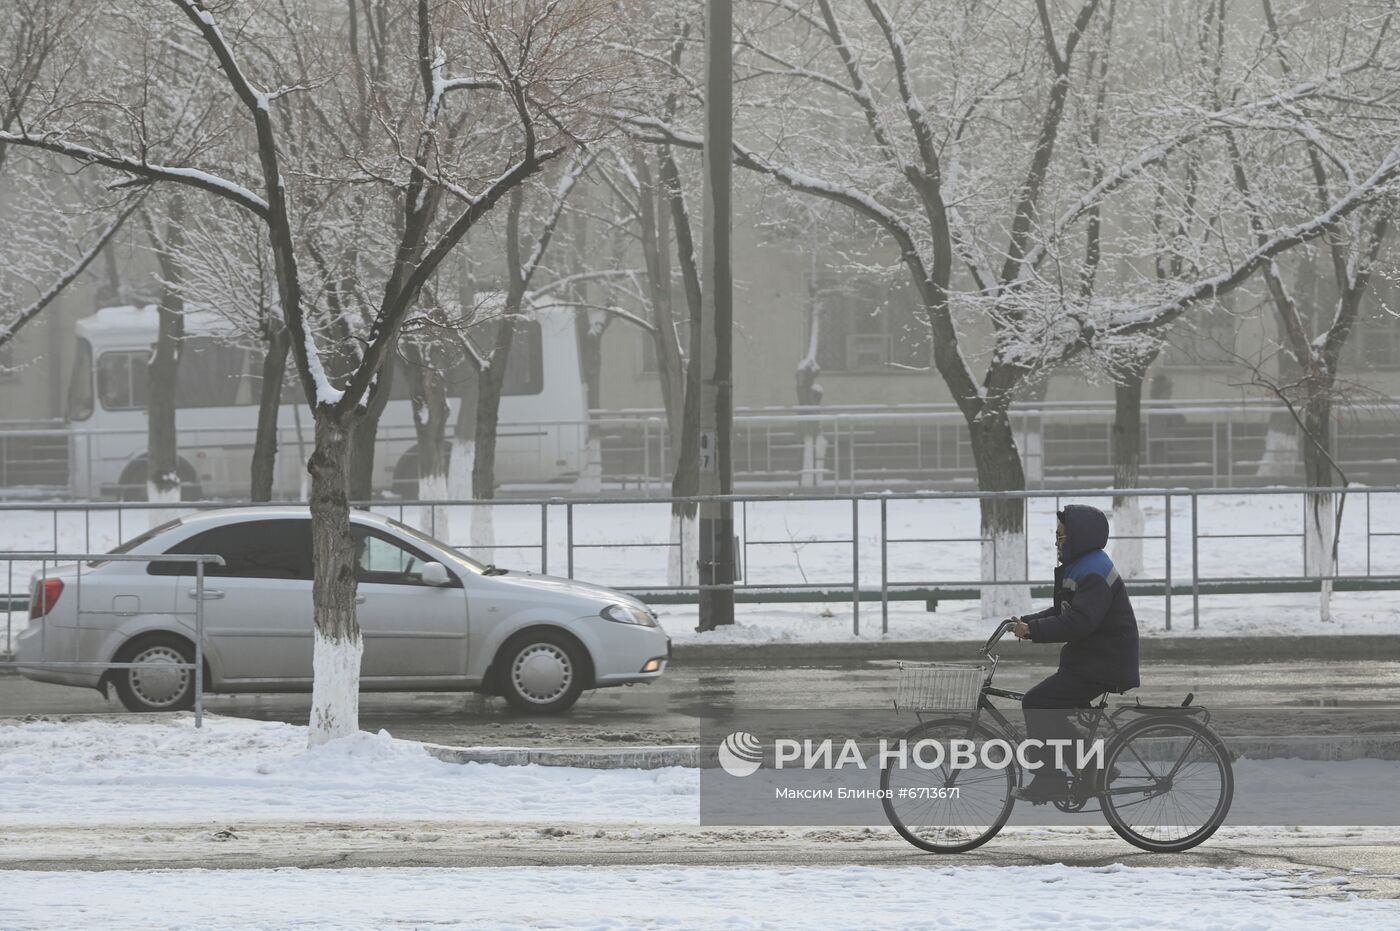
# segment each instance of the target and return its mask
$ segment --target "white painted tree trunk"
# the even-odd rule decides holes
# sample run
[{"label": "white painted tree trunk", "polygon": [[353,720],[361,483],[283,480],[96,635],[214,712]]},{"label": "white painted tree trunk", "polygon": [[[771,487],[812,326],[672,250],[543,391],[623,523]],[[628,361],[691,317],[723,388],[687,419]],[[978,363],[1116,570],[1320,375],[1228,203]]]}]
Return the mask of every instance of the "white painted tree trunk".
[{"label": "white painted tree trunk", "polygon": [[494,506],[489,504],[473,506],[470,530],[470,541],[469,552],[472,557],[482,562],[494,563]]},{"label": "white painted tree trunk", "polygon": [[670,541],[672,545],[668,553],[668,585],[674,587],[693,586],[698,584],[698,569],[697,565],[699,546],[698,516],[671,515]]},{"label": "white painted tree trunk", "polygon": [[1027,429],[1018,433],[1016,439],[1017,446],[1022,452],[1022,465],[1027,488],[1042,485],[1044,476],[1043,433],[1040,426],[1040,422],[1037,417],[1033,423],[1028,423]]},{"label": "white painted tree trunk", "polygon": [[602,492],[602,471],[601,442],[597,434],[590,430],[584,446],[584,454],[582,466],[573,486],[573,492],[584,494],[596,494]]},{"label": "white painted tree trunk", "polygon": [[1143,571],[1143,543],[1142,539],[1145,523],[1140,497],[1127,497],[1122,499],[1113,510],[1111,521],[1111,533],[1112,539],[1111,556],[1115,567],[1123,579],[1139,578]]},{"label": "white painted tree trunk", "polygon": [[[447,477],[447,499],[455,501],[468,501],[472,499],[472,476],[475,464],[475,440],[470,438],[452,440]],[[451,523],[457,540],[442,539],[449,543],[464,542],[470,540],[470,530],[475,507],[457,507],[452,509]]]},{"label": "white painted tree trunk", "polygon": [[[986,581],[1003,580],[1025,580],[1028,575],[1025,532],[1023,531],[999,531],[982,542],[981,559],[982,579]],[[985,585],[981,591],[981,604],[984,618],[997,620],[1031,612],[1030,588],[1024,585]]]},{"label": "white painted tree trunk", "polygon": [[[419,528],[440,540],[451,542],[451,521],[450,508],[440,505],[428,505],[421,508]],[[418,498],[427,501],[440,501],[448,499],[448,477],[441,473],[420,476]]]},{"label": "white painted tree trunk", "polygon": [[1271,421],[1266,434],[1264,450],[1257,471],[1257,477],[1285,479],[1296,475],[1299,461],[1299,442],[1297,432],[1292,426],[1276,425]]},{"label": "white painted tree trunk", "polygon": [[[1333,560],[1333,542],[1335,533],[1336,507],[1335,496],[1330,494],[1306,495],[1305,555],[1307,574],[1312,577],[1336,575],[1336,564]],[[1321,585],[1319,609],[1322,622],[1330,622],[1330,601],[1333,585],[1331,581],[1323,581]]]},{"label": "white painted tree trunk", "polygon": [[[158,487],[157,482],[147,481],[147,501],[152,504],[170,504],[179,503],[182,499],[181,488],[177,480],[173,485]],[[149,521],[152,528],[159,526],[181,515],[179,511],[166,508],[162,508],[149,511]]]},{"label": "white painted tree trunk", "polygon": [[358,729],[359,678],[362,655],[362,640],[357,637],[352,641],[335,641],[326,639],[318,629],[314,634],[312,707],[310,717],[310,746],[316,746],[338,738],[355,734]]}]

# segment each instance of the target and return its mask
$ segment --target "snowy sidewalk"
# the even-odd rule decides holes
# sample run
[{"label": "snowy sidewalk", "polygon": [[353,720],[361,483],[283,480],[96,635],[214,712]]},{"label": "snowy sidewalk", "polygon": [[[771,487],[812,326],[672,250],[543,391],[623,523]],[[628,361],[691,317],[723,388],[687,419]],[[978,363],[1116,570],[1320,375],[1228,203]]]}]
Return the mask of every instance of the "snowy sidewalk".
[{"label": "snowy sidewalk", "polygon": [[282,821],[290,819],[382,820],[386,818],[542,822],[588,819],[639,822],[696,820],[699,776],[695,769],[607,770],[446,763],[429,755],[422,744],[364,732],[308,751],[306,727],[210,715],[198,731],[187,714],[156,724],[98,720],[0,725],[0,824],[15,826],[93,822],[159,824],[204,821]]},{"label": "snowy sidewalk", "polygon": [[1314,929],[1362,923],[1388,928],[1400,923],[1400,904],[1393,900],[1359,900],[1349,894],[1345,877],[1332,885],[1336,895],[1323,898],[1306,876],[1282,870],[1191,868],[1073,867],[1051,865],[1020,867],[675,868],[564,868],[75,872],[3,872],[0,925],[13,931],[53,927],[147,928],[158,910],[160,928],[205,931],[212,928],[380,929],[388,927],[584,929],[658,927],[794,929],[1061,928],[1092,929]]}]

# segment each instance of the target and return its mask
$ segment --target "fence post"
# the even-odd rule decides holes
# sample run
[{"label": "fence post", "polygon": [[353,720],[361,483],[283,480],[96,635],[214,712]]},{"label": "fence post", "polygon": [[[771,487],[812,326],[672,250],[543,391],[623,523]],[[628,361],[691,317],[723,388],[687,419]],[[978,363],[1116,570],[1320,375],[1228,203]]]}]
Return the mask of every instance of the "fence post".
[{"label": "fence post", "polygon": [[1198,507],[1198,495],[1192,491],[1191,496],[1192,549],[1193,629],[1199,629],[1199,550]]},{"label": "fence post", "polygon": [[1166,494],[1165,499],[1165,626],[1166,631],[1171,631],[1172,585],[1172,495]]},{"label": "fence post", "polygon": [[859,636],[860,583],[859,570],[859,498],[853,494],[852,499],[852,587],[853,635]]},{"label": "fence post", "polygon": [[548,502],[541,502],[541,574],[548,575],[548,514],[547,510],[548,506]]},{"label": "fence post", "polygon": [[573,502],[566,502],[566,542],[567,576],[571,580],[574,576],[574,554],[573,550],[574,538],[573,511]]},{"label": "fence post", "polygon": [[887,499],[883,497],[880,500],[880,513],[881,529],[880,533],[881,561],[882,634],[888,634],[889,591],[888,586],[888,538]]},{"label": "fence post", "polygon": [[203,676],[202,671],[204,623],[204,577],[205,565],[202,557],[196,560],[196,624],[194,670],[195,704],[195,725],[197,729],[202,727],[203,709]]}]

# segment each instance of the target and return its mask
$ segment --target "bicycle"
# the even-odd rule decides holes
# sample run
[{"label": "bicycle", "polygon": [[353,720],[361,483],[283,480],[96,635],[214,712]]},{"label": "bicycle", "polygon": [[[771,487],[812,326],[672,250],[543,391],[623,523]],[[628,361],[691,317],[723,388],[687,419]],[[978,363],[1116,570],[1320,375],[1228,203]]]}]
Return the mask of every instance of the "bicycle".
[{"label": "bicycle", "polygon": [[[989,699],[994,697],[1020,701],[1024,694],[992,686],[998,657],[990,652],[1015,622],[1003,621],[978,653],[991,664],[901,663],[896,711],[913,710],[920,722],[903,735],[904,747],[916,747],[919,741],[932,741],[948,748],[954,740],[970,741],[972,764],[965,767],[900,765],[889,759],[882,760],[881,802],[893,828],[914,846],[933,853],[961,853],[977,848],[995,836],[1010,818],[1021,773],[1014,749],[1026,738]],[[1210,713],[1188,694],[1180,706],[1119,705],[1109,711],[1106,692],[1087,708],[1073,710],[1091,748],[1101,738],[1105,749],[1099,766],[1087,766],[1071,775],[1068,796],[1053,805],[1067,813],[1081,812],[1094,799],[1111,827],[1125,841],[1150,852],[1182,852],[1207,840],[1225,820],[1232,801],[1234,784],[1230,754],[1218,734],[1209,727]],[[993,761],[984,752],[994,740],[1006,744],[990,746],[1004,757]]]}]

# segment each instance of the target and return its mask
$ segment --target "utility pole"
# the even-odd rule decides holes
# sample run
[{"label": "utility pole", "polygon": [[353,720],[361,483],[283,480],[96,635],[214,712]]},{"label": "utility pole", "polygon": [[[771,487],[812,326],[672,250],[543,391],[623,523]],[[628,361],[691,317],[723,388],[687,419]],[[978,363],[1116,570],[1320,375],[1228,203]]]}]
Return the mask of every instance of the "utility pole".
[{"label": "utility pole", "polygon": [[[699,466],[699,492],[703,497],[732,494],[732,413],[733,285],[731,260],[732,111],[732,0],[708,0],[706,16],[706,78],[704,147],[704,257],[702,298]],[[732,503],[703,500],[699,507],[699,631],[734,623],[734,595],[735,563]]]}]

